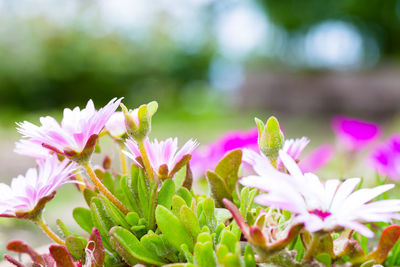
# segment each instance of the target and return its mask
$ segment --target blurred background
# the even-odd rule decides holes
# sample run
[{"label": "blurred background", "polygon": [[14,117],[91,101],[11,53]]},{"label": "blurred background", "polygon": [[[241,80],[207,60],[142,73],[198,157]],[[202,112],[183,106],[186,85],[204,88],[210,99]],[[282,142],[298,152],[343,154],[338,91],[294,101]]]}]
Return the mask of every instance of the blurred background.
[{"label": "blurred background", "polygon": [[[264,119],[273,114],[277,115],[290,137],[309,136],[312,140],[311,147],[334,139],[329,120],[333,114],[343,114],[384,123],[390,133],[399,129],[396,115],[400,107],[400,0],[278,0],[83,0],[0,0],[0,178],[6,182],[32,165],[33,161],[11,153],[15,142],[19,137],[15,130],[15,121],[29,120],[37,124],[39,116],[50,114],[60,119],[64,107],[84,106],[90,97],[99,108],[115,96],[125,97],[124,103],[131,108],[152,100],[158,100],[160,109],[154,120],[153,137],[179,136],[186,140],[192,136],[202,143],[211,142],[227,130],[252,128],[254,115]],[[26,224],[11,220],[0,220],[0,255],[6,239],[27,235]],[[62,202],[56,200],[52,210],[59,209]],[[46,242],[46,238],[31,242],[35,245]],[[72,187],[61,194],[68,198]],[[18,233],[6,234],[10,229],[18,229]],[[71,214],[70,209],[65,208],[65,218]]]}]

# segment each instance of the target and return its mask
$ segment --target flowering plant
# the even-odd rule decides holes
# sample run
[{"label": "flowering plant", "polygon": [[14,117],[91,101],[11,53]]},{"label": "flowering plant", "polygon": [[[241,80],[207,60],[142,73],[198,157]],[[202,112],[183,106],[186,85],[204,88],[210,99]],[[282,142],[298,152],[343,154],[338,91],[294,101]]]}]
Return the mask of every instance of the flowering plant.
[{"label": "flowering plant", "polygon": [[[229,133],[206,149],[210,153],[196,154],[197,142],[189,139],[179,150],[178,138],[169,138],[164,141],[150,140],[152,116],[156,113],[158,105],[155,101],[130,111],[121,103],[121,99],[113,99],[103,108],[96,110],[91,100],[84,109],[65,109],[61,123],[50,117],[41,118],[40,127],[28,122],[18,123],[18,131],[24,136],[16,145],[16,152],[36,159],[38,166],[12,180],[11,186],[0,184],[0,216],[28,220],[39,226],[55,244],[49,245],[49,253],[40,254],[23,241],[15,240],[8,242],[7,251],[29,254],[33,266],[111,266],[253,266],[371,266],[378,263],[396,267],[400,262],[400,245],[396,243],[400,236],[400,226],[394,223],[400,219],[400,200],[387,198],[386,192],[393,188],[394,184],[382,184],[372,188],[362,188],[360,178],[322,180],[312,172],[326,164],[333,155],[333,146],[323,145],[305,158],[301,155],[310,141],[307,137],[286,140],[277,119],[271,116],[266,123],[256,118],[257,131]],[[59,233],[53,232],[44,220],[46,204],[53,199],[58,188],[67,183],[75,183],[88,207],[76,207],[71,215],[82,229],[80,233],[71,232],[63,222],[58,221]],[[121,169],[114,169],[107,155],[102,167],[94,168],[92,156],[99,144],[98,140],[108,135],[115,141],[119,150]],[[389,147],[379,148],[373,155],[379,172],[397,176],[388,169],[396,167],[392,155],[398,153],[394,140]],[[196,179],[207,178],[210,195],[196,193],[192,186],[197,180],[193,178],[192,169],[197,169]],[[350,122],[351,130],[361,131],[370,124]],[[5,255],[6,261],[16,266],[26,266],[12,256]],[[367,144],[362,134],[360,146]],[[347,126],[348,122],[334,124]],[[116,111],[119,104],[123,111]]]}]

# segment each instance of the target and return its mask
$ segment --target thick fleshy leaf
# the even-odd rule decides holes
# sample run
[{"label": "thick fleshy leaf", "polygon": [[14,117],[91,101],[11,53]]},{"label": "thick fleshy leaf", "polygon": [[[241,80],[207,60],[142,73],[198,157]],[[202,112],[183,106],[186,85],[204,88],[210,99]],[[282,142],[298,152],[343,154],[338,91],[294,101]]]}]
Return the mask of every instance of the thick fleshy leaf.
[{"label": "thick fleshy leaf", "polygon": [[159,204],[156,209],[156,218],[157,224],[167,241],[177,249],[180,250],[181,244],[186,244],[191,252],[193,250],[193,241],[189,233],[185,227],[182,223],[171,211],[164,207]]},{"label": "thick fleshy leaf", "polygon": [[49,248],[50,253],[56,262],[57,267],[76,267],[73,257],[70,254],[65,246],[57,245],[51,245]]},{"label": "thick fleshy leaf", "polygon": [[222,201],[223,199],[227,199],[232,201],[232,193],[227,186],[223,178],[221,177],[217,174],[213,172],[209,171],[207,171],[207,175],[206,173],[207,178],[213,198],[215,199],[219,207],[223,207],[223,203]]},{"label": "thick fleshy leaf", "polygon": [[29,255],[33,262],[39,264],[44,265],[44,261],[41,255],[40,255],[31,247],[23,242],[19,240],[13,240],[9,242],[8,242],[6,246],[6,249],[17,253],[25,253]]},{"label": "thick fleshy leaf", "polygon": [[215,173],[222,177],[227,187],[231,193],[235,190],[238,178],[238,174],[239,168],[241,164],[242,158],[242,150],[240,149],[236,149],[227,153],[221,160],[218,164],[215,169]]},{"label": "thick fleshy leaf", "polygon": [[256,267],[256,265],[255,256],[253,251],[250,245],[247,245],[245,249],[244,257],[244,261],[245,267]]},{"label": "thick fleshy leaf", "polygon": [[383,231],[379,241],[378,247],[374,251],[370,253],[367,257],[368,260],[375,260],[375,264],[380,264],[384,262],[389,253],[392,248],[396,243],[400,236],[400,225],[393,225],[386,227]]},{"label": "thick fleshy leaf", "polygon": [[110,234],[110,241],[111,245],[118,253],[122,257],[126,263],[132,266],[139,263],[154,265],[160,266],[166,263],[165,261],[156,255],[152,252],[146,249],[132,233],[125,229],[121,227],[116,226],[111,229]]},{"label": "thick fleshy leaf", "polygon": [[172,199],[172,212],[175,216],[179,217],[180,215],[180,210],[182,206],[187,206],[187,205],[184,199],[179,196],[175,195],[174,195]]},{"label": "thick fleshy leaf", "polygon": [[92,198],[97,196],[98,194],[94,191],[87,188],[85,188],[83,192],[84,198],[88,206],[90,206],[91,202],[91,200]]},{"label": "thick fleshy leaf", "polygon": [[164,181],[160,190],[158,193],[158,204],[163,206],[167,208],[168,209],[170,209],[172,204],[172,197],[174,196],[175,190],[175,185],[172,179],[168,179]]},{"label": "thick fleshy leaf", "polygon": [[232,232],[225,229],[221,232],[219,244],[224,244],[228,249],[229,252],[234,253],[236,244],[238,241],[236,238],[235,234],[232,233]]},{"label": "thick fleshy leaf", "polygon": [[85,249],[87,245],[87,241],[85,239],[76,237],[71,235],[72,236],[68,236],[65,241],[65,244],[68,250],[73,258],[78,261],[84,262],[86,256]]},{"label": "thick fleshy leaf", "polygon": [[182,187],[177,190],[176,195],[180,196],[181,197],[185,200],[187,206],[190,207],[192,203],[192,200],[193,198],[191,194],[187,188]]},{"label": "thick fleshy leaf", "polygon": [[206,225],[210,230],[211,232],[215,232],[215,230],[217,226],[217,220],[215,216],[215,204],[214,200],[210,198],[206,198],[200,203],[201,205],[202,210],[201,214],[199,218],[201,225],[202,226]]},{"label": "thick fleshy leaf", "polygon": [[140,239],[140,243],[149,251],[153,252],[154,253],[161,258],[167,257],[169,255],[167,254],[172,254],[172,249],[168,248],[165,244],[162,238],[158,235],[150,231],[149,232],[149,233],[145,235]]},{"label": "thick fleshy leaf", "polygon": [[183,224],[192,237],[194,242],[197,238],[197,236],[200,232],[200,227],[197,216],[196,216],[192,210],[186,206],[182,206],[180,210],[180,220]]},{"label": "thick fleshy leaf", "polygon": [[79,226],[84,230],[89,233],[90,233],[94,225],[93,224],[91,212],[90,210],[82,207],[78,207],[73,210],[73,217]]},{"label": "thick fleshy leaf", "polygon": [[201,266],[207,266],[212,267],[217,266],[216,256],[214,250],[213,246],[212,239],[209,233],[201,233],[198,237],[194,250],[194,264]]}]

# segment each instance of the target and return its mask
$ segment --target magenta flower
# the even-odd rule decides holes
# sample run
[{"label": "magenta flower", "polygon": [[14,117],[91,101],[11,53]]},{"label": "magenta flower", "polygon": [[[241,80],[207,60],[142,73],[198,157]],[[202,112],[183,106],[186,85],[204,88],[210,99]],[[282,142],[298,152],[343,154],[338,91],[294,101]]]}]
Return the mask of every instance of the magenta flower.
[{"label": "magenta flower", "polygon": [[97,111],[94,106],[92,99],[88,101],[86,108],[80,110],[78,106],[72,110],[68,109],[64,109],[64,115],[60,125],[54,118],[49,116],[40,118],[41,125],[37,126],[29,122],[25,121],[18,124],[18,131],[26,138],[35,143],[41,143],[43,147],[74,160],[81,161],[87,161],[92,153],[100,132],[102,131],[106,123],[117,108],[121,100],[114,98],[104,107]]},{"label": "magenta flower", "polygon": [[[177,171],[188,163],[191,157],[191,154],[198,145],[198,143],[192,139],[185,143],[183,147],[178,151],[178,142],[177,138],[168,138],[167,140],[159,142],[156,138],[152,143],[146,138],[144,141],[144,146],[148,155],[151,167],[156,175],[161,179],[172,178]],[[134,161],[134,163],[142,167],[141,153],[137,144],[132,138],[126,141],[126,145],[130,152],[124,151],[125,154]]]},{"label": "magenta flower", "polygon": [[202,149],[198,149],[194,151],[190,164],[195,179],[197,178],[204,177],[207,170],[211,170],[215,168],[218,163],[224,156],[228,152],[234,149],[241,148],[246,148],[258,151],[258,145],[257,141],[258,135],[257,127],[248,131],[232,131],[225,134],[215,142]]},{"label": "magenta flower", "polygon": [[20,217],[28,214],[35,209],[41,200],[48,197],[52,198],[52,194],[62,185],[69,182],[70,175],[77,169],[76,165],[68,160],[60,162],[56,155],[45,158],[47,160],[38,161],[38,168],[31,168],[26,172],[25,176],[21,175],[12,179],[11,186],[1,183],[0,186],[0,217]]},{"label": "magenta flower", "polygon": [[395,135],[390,138],[384,143],[376,148],[374,150],[371,155],[371,159],[372,165],[379,173],[383,175],[387,175],[389,178],[397,180],[400,179],[400,135]]},{"label": "magenta flower", "polygon": [[357,178],[348,179],[343,182],[336,179],[329,180],[324,183],[321,182],[317,176],[311,173],[303,174],[300,169],[292,158],[284,152],[280,151],[279,155],[289,174],[282,173],[273,168],[271,164],[262,166],[260,161],[256,161],[255,170],[258,175],[250,176],[241,179],[240,181],[243,185],[257,188],[269,194],[264,194],[258,195],[255,200],[259,204],[287,210],[295,214],[294,223],[304,223],[307,230],[311,232],[324,231],[328,232],[342,228],[350,228],[368,237],[373,237],[373,232],[362,224],[369,222],[389,222],[393,219],[399,219],[400,204],[400,200],[382,200],[374,202],[369,202],[374,198],[394,187],[394,185],[384,185],[369,189],[354,190],[361,180]]},{"label": "magenta flower", "polygon": [[342,116],[335,116],[332,121],[332,127],[335,133],[340,144],[349,150],[356,151],[362,149],[373,142],[380,136],[381,130],[379,126],[371,122],[363,121],[355,118],[351,118]]}]

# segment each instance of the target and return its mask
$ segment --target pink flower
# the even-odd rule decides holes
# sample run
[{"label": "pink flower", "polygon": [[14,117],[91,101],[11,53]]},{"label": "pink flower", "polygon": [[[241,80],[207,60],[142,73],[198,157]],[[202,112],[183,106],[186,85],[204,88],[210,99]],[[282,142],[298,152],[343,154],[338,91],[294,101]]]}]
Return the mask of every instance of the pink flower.
[{"label": "pink flower", "polygon": [[122,138],[126,133],[127,132],[125,124],[125,116],[123,112],[114,112],[108,121],[105,125],[106,129],[113,138]]},{"label": "pink flower", "polygon": [[374,149],[371,155],[371,159],[372,165],[380,174],[386,175],[390,178],[398,180],[400,177],[400,135],[395,135],[390,138],[383,144]]},{"label": "pink flower", "polygon": [[22,155],[31,157],[40,160],[46,159],[51,153],[53,151],[48,151],[50,150],[44,147],[43,147],[41,142],[30,140],[32,139],[22,139],[15,143],[16,147],[15,146],[14,152],[15,152]]},{"label": "pink flower", "polygon": [[223,158],[226,153],[234,149],[241,148],[248,148],[254,150],[258,150],[258,145],[257,141],[258,135],[257,127],[253,129],[248,131],[232,131],[225,134],[215,142],[200,150],[198,149],[194,151],[190,164],[195,179],[205,176],[206,171],[209,170],[214,169],[219,161]]},{"label": "pink flower", "polygon": [[333,145],[325,144],[327,145],[322,145],[317,148],[304,158],[299,164],[299,166],[303,172],[311,172],[315,171],[319,169],[328,163],[332,158],[334,154],[334,150],[332,146]]},{"label": "pink flower", "polygon": [[380,136],[381,130],[379,126],[371,122],[363,121],[355,118],[351,118],[342,116],[335,116],[332,121],[332,127],[334,131],[337,136],[338,141],[348,149],[354,151],[362,149],[373,142]]},{"label": "pink flower", "polygon": [[88,160],[94,149],[94,146],[100,133],[108,120],[117,108],[121,100],[114,98],[104,107],[97,111],[94,106],[92,99],[88,101],[86,108],[80,110],[78,106],[72,110],[68,109],[64,109],[64,115],[60,125],[54,118],[49,116],[40,118],[41,125],[37,126],[31,123],[26,121],[16,124],[19,126],[18,131],[26,138],[35,143],[40,143],[45,147],[57,153],[68,157],[75,160]]},{"label": "pink flower", "polygon": [[[175,173],[181,168],[187,164],[191,157],[190,153],[191,154],[198,145],[198,143],[192,139],[185,143],[183,147],[178,151],[178,142],[177,138],[169,138],[164,141],[159,142],[156,138],[152,143],[146,138],[144,141],[144,146],[148,155],[151,166],[155,174],[161,179],[172,178]],[[130,152],[124,151],[125,154],[134,161],[137,165],[141,166],[140,161],[141,163],[141,154],[139,148],[137,144],[132,138],[126,141],[126,145]]]},{"label": "pink flower", "polygon": [[[301,138],[285,140],[282,149],[284,151],[288,154],[297,162],[299,162],[300,156],[303,151],[310,141],[308,138],[304,137]],[[283,164],[279,157],[278,156],[277,165],[279,170],[283,170]]]},{"label": "pink flower", "polygon": [[11,186],[1,183],[0,186],[0,217],[13,217],[31,212],[38,204],[41,199],[51,196],[61,185],[69,182],[72,172],[76,170],[76,165],[67,160],[60,162],[56,155],[45,158],[47,160],[38,161],[38,169],[34,168],[29,168],[24,177],[22,174],[12,179]]},{"label": "pink flower", "polygon": [[255,200],[259,204],[287,210],[292,212],[295,216],[294,223],[303,223],[308,231],[312,232],[323,231],[327,232],[342,228],[350,228],[368,237],[373,237],[373,232],[362,224],[368,222],[390,222],[392,218],[399,219],[400,204],[400,200],[382,200],[370,203],[371,200],[383,193],[394,187],[394,185],[384,185],[369,189],[354,190],[361,180],[357,178],[348,179],[343,182],[337,179],[328,180],[323,184],[317,176],[311,173],[303,174],[300,169],[292,158],[284,152],[280,151],[280,157],[289,174],[279,172],[270,165],[263,165],[259,162],[256,162],[256,171],[258,175],[242,178],[240,182],[244,185],[254,187],[268,193],[257,196]]}]

